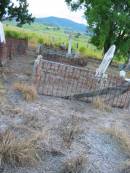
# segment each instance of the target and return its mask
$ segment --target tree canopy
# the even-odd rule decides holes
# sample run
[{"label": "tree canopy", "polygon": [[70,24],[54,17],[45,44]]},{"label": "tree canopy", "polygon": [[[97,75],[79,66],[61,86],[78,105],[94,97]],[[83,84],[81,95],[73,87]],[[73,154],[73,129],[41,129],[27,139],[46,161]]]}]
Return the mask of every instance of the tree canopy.
[{"label": "tree canopy", "polygon": [[72,7],[71,8],[72,10],[76,10],[80,8],[84,8],[84,12],[87,22],[92,30],[93,31],[93,35],[91,39],[92,43],[93,43],[99,48],[104,48],[104,52],[109,48],[111,44],[115,44],[117,48],[118,53],[122,54],[123,55],[128,55],[130,48],[130,0],[65,0],[67,4]]},{"label": "tree canopy", "polygon": [[34,17],[33,19],[32,14],[29,13],[28,9],[29,3],[28,5],[27,0],[16,0],[16,3],[15,3],[11,0],[0,0],[0,21],[2,21],[8,19],[8,20],[15,19],[18,25],[20,26],[26,23],[30,23],[29,24],[34,21]]}]

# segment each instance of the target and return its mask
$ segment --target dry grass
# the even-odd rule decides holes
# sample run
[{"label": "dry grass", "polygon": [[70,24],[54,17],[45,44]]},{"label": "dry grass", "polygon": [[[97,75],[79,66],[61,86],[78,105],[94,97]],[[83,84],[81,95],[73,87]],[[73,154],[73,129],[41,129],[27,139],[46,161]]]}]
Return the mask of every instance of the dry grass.
[{"label": "dry grass", "polygon": [[14,89],[15,90],[21,93],[23,97],[26,101],[32,101],[36,99],[37,97],[37,92],[35,87],[34,86],[22,83],[15,83],[13,87]]},{"label": "dry grass", "polygon": [[9,164],[13,166],[19,166],[32,165],[38,161],[40,159],[38,153],[39,145],[38,147],[37,141],[39,137],[39,135],[35,135],[31,137],[29,138],[31,139],[17,139],[14,133],[8,130],[4,133],[0,135],[0,160],[1,166],[5,164]]},{"label": "dry grass", "polygon": [[12,114],[16,114],[14,115],[18,114],[16,115],[21,114],[25,112],[21,109],[22,108],[17,107],[13,108],[9,108],[8,111]]},{"label": "dry grass", "polygon": [[126,131],[122,129],[121,129],[115,125],[115,126],[110,127],[112,128],[107,128],[103,129],[103,131],[104,133],[109,135],[118,142],[120,146],[127,154],[130,153],[130,137]]},{"label": "dry grass", "polygon": [[123,173],[130,173],[130,159],[128,160],[127,160],[121,163],[120,167],[118,168],[120,168],[120,172]]},{"label": "dry grass", "polygon": [[93,105],[95,108],[100,110],[103,111],[111,112],[112,111],[111,107],[104,102],[100,97],[96,97],[93,101]]},{"label": "dry grass", "polygon": [[70,147],[72,142],[76,136],[80,134],[82,131],[80,127],[80,123],[78,118],[76,116],[72,115],[71,114],[70,118],[64,120],[62,124],[61,125],[60,131],[61,135],[61,136],[63,139],[64,145],[68,148]]},{"label": "dry grass", "polygon": [[117,141],[120,147],[123,151],[125,154],[126,152],[127,158],[127,160],[121,163],[119,167],[121,171],[121,173],[130,173],[130,159],[128,159],[129,156],[130,158],[130,135],[126,132],[127,131],[120,128],[115,125],[116,126],[114,126],[110,128],[103,129],[103,133],[110,135],[113,139]]},{"label": "dry grass", "polygon": [[74,156],[68,159],[66,159],[68,160],[64,162],[63,168],[61,172],[62,173],[79,173],[83,172],[86,162],[86,157],[85,159],[84,155],[80,155],[78,156]]}]

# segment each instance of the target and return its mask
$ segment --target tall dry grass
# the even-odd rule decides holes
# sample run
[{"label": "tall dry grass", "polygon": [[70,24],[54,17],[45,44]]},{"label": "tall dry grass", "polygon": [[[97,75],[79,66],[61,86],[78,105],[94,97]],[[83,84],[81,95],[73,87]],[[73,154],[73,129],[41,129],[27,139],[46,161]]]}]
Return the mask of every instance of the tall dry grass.
[{"label": "tall dry grass", "polygon": [[119,168],[121,172],[122,173],[130,173],[130,136],[127,131],[120,128],[115,125],[116,126],[110,127],[112,128],[107,128],[103,129],[103,133],[110,135],[112,139],[114,139],[119,145],[122,150],[126,155],[126,160],[122,162],[121,163],[119,166]]},{"label": "tall dry grass", "polygon": [[16,138],[15,134],[12,132],[8,130],[7,131],[0,135],[0,160],[1,166],[4,166],[4,164],[8,164],[12,166],[18,166],[33,165],[37,163],[40,158],[38,153],[39,147],[37,143],[37,141],[39,137],[38,135],[35,135],[31,137],[28,139],[20,139]]},{"label": "tall dry grass", "polygon": [[113,126],[110,128],[104,128],[103,131],[104,133],[110,135],[111,137],[112,138],[118,142],[120,146],[123,150],[123,152],[124,150],[127,154],[128,152],[130,157],[130,136],[127,132],[127,131],[120,128],[116,125],[114,126]]},{"label": "tall dry grass", "polygon": [[37,97],[37,92],[36,88],[32,85],[30,85],[23,83],[18,83],[20,82],[16,83],[15,83],[13,87],[14,89],[15,90],[21,93],[23,97],[26,101],[32,101],[36,99]]},{"label": "tall dry grass", "polygon": [[73,141],[76,137],[77,136],[81,133],[82,133],[82,128],[81,130],[80,122],[79,118],[74,115],[70,115],[70,117],[65,119],[61,124],[60,130],[60,134],[63,140],[63,141],[65,147],[70,148],[71,145]]},{"label": "tall dry grass", "polygon": [[112,108],[103,101],[104,100],[99,97],[96,97],[93,101],[92,103],[94,107],[94,108],[98,109],[102,111],[111,112],[112,110]]}]

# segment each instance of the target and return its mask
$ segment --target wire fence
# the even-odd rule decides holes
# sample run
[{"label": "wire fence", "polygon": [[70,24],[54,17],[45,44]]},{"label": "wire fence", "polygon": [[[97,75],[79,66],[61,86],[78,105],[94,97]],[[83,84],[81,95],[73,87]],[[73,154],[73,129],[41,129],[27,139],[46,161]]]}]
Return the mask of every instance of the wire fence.
[{"label": "wire fence", "polygon": [[120,78],[116,76],[110,75],[109,74],[107,78],[100,79],[96,77],[95,76],[95,72],[94,72],[89,69],[81,68],[64,64],[59,63],[45,60],[43,60],[43,67],[41,80],[40,82],[39,93],[44,95],[60,97],[67,98],[71,98],[75,96],[76,95],[84,95],[84,93],[87,93],[87,96],[81,97],[79,98],[83,99],[88,102],[91,102],[95,100],[100,97],[101,100],[112,106],[119,107],[121,108],[128,107],[129,103],[129,100],[130,92],[128,91],[122,94],[120,94],[120,90],[121,90],[120,86],[123,86],[124,81]]}]

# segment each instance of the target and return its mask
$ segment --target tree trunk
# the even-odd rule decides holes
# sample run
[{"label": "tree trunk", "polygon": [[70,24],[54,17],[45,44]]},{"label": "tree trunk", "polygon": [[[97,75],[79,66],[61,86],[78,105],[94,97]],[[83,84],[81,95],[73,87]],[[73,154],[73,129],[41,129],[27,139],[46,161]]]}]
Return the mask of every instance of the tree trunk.
[{"label": "tree trunk", "polygon": [[110,39],[106,39],[106,40],[104,44],[104,54],[107,52],[111,45]]}]

